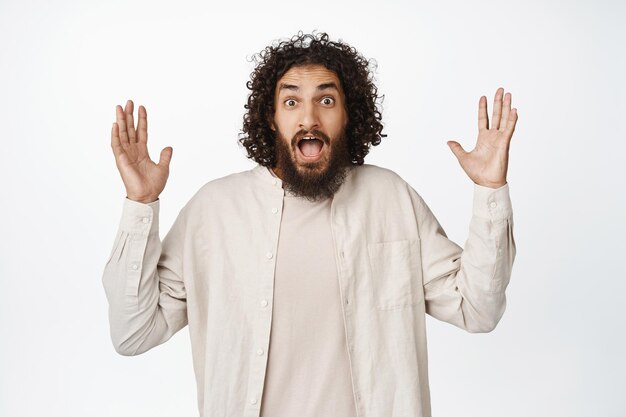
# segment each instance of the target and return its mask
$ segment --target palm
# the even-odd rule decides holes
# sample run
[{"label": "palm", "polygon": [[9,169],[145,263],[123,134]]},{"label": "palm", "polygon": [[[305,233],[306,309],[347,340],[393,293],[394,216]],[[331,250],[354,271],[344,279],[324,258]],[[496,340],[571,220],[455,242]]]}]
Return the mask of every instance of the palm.
[{"label": "palm", "polygon": [[121,175],[126,189],[128,198],[138,201],[147,202],[156,200],[164,188],[169,174],[169,163],[171,159],[172,151],[171,147],[165,148],[161,153],[158,165],[150,159],[147,148],[147,113],[144,107],[140,105],[138,113],[139,118],[136,130],[133,118],[133,102],[129,100],[124,111],[121,106],[116,106],[116,121],[113,125],[111,135],[111,144],[116,160],[116,164]]},{"label": "palm", "polygon": [[482,96],[479,101],[479,113],[478,122],[479,132],[477,142],[473,150],[467,153],[456,141],[448,141],[449,145],[466,174],[477,184],[493,188],[498,188],[506,184],[506,178],[508,166],[508,156],[510,143],[518,117],[516,108],[511,109],[511,94],[507,93],[503,98],[504,90],[500,87],[496,93],[494,101],[493,120],[490,128],[488,119],[486,97]]}]

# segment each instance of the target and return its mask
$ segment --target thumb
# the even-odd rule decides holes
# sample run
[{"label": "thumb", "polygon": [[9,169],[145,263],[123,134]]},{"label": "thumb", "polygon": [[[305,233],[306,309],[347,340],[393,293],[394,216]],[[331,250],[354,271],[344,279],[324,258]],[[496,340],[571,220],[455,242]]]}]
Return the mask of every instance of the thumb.
[{"label": "thumb", "polygon": [[448,141],[447,143],[451,150],[454,154],[459,160],[467,153],[458,142],[454,141]]},{"label": "thumb", "polygon": [[172,157],[173,149],[172,147],[166,147],[161,151],[158,165],[170,166],[169,165]]}]

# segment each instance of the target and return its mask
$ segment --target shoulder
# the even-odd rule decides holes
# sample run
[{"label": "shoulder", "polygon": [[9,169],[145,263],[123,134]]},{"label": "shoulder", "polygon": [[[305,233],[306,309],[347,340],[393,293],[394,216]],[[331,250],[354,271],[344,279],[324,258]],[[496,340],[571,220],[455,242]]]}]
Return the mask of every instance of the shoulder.
[{"label": "shoulder", "polygon": [[335,197],[338,202],[350,204],[356,201],[360,201],[369,204],[374,201],[383,202],[391,204],[399,201],[404,200],[408,197],[410,188],[405,180],[398,174],[390,169],[370,164],[354,165],[344,183]]},{"label": "shoulder", "polygon": [[207,182],[199,189],[198,193],[210,193],[216,191],[222,191],[233,187],[250,186],[253,178],[253,170],[247,170],[239,172],[233,173]]},{"label": "shoulder", "polygon": [[362,165],[356,166],[352,169],[351,180],[354,184],[354,186],[360,188],[365,187],[369,189],[375,189],[391,187],[394,189],[406,187],[407,183],[399,174],[390,169],[370,164],[364,164]]},{"label": "shoulder", "polygon": [[217,201],[223,201],[229,197],[244,195],[253,187],[254,179],[254,175],[253,170],[247,170],[223,176],[209,181],[202,185],[189,201],[186,206],[194,207],[195,206],[203,206],[206,204],[213,204]]}]

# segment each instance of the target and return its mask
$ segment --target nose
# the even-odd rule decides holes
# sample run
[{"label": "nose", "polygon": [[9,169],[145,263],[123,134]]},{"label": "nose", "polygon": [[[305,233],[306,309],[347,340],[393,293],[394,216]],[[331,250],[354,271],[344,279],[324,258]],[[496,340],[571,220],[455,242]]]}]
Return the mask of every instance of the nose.
[{"label": "nose", "polygon": [[303,110],[301,115],[301,119],[299,125],[300,129],[304,130],[308,132],[320,128],[318,111],[315,105],[309,103],[302,106]]}]

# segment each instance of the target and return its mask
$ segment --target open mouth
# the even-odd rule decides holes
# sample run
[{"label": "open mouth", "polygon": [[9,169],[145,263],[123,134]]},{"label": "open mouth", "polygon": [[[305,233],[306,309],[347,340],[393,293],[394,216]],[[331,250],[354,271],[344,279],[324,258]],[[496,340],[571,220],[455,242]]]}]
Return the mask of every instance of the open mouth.
[{"label": "open mouth", "polygon": [[320,159],[323,152],[324,146],[324,141],[317,137],[313,136],[305,136],[298,141],[297,146],[300,154],[303,159],[307,161],[314,161]]}]

